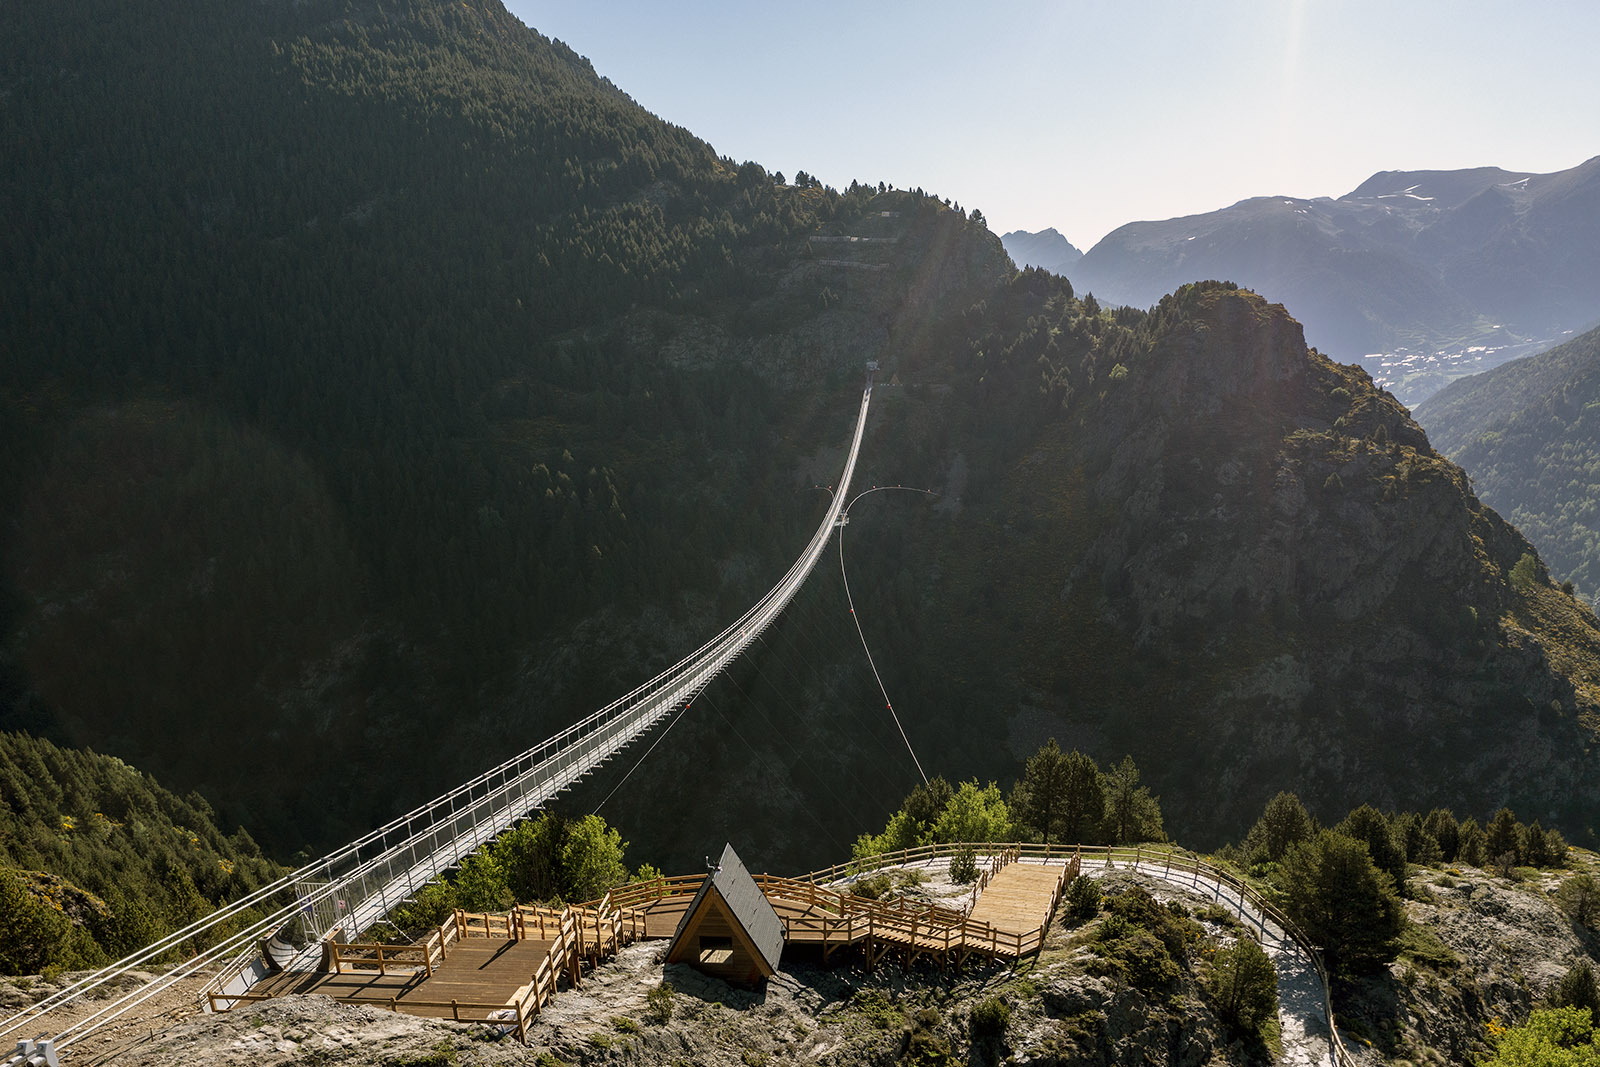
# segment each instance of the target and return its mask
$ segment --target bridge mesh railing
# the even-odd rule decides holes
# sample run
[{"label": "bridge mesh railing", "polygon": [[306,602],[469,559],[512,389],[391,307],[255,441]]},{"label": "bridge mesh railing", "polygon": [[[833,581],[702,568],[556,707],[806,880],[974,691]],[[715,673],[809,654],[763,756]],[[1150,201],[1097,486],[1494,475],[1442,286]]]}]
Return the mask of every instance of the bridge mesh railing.
[{"label": "bridge mesh railing", "polygon": [[291,965],[309,968],[320,955],[319,941],[338,930],[348,940],[356,937],[426,884],[619,753],[668,715],[682,709],[777,618],[809,576],[828,541],[843,506],[863,438],[871,396],[869,380],[839,484],[826,515],[799,558],[774,587],[734,623],[668,670],[552,737],[370,833],[0,1022],[0,1040],[22,1031],[54,1009],[103,987],[199,938],[244,921],[247,925],[55,1035],[54,1046],[61,1050],[184,978],[223,963],[223,970],[207,989],[220,994],[242,991],[266,972],[267,964],[256,956],[264,937],[293,933],[304,949]]}]

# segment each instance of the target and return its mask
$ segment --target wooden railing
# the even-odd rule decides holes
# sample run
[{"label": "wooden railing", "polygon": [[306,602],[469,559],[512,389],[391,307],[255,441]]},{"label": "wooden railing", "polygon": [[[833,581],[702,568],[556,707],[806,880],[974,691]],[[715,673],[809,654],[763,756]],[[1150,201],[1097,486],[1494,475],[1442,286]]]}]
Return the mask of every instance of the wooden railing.
[{"label": "wooden railing", "polygon": [[444,932],[436,929],[424,941],[408,945],[373,943],[350,943],[330,942],[329,969],[333,973],[373,971],[385,976],[392,972],[414,974],[420,972],[431,977],[437,964],[442,963],[444,958]]},{"label": "wooden railing", "polygon": [[[1067,889],[1086,863],[1160,872],[1169,881],[1174,874],[1208,882],[1255,929],[1262,942],[1275,933],[1280,943],[1290,939],[1306,952],[1320,980],[1334,1060],[1341,1067],[1355,1067],[1333,1021],[1330,980],[1319,950],[1282,909],[1233,873],[1172,846],[1073,846],[983,842],[927,845],[838,864],[794,878],[760,875],[754,879],[767,897],[806,905],[814,914],[783,916],[785,938],[813,939],[843,945],[865,940],[915,953],[979,953],[1015,960],[1042,951],[1045,935]],[[527,984],[501,1005],[405,1000],[408,1007],[450,1011],[453,1019],[514,1025],[524,1041],[530,1021],[552,997],[563,972],[576,985],[581,979],[580,959],[596,960],[645,934],[643,910],[660,901],[697,894],[705,876],[698,874],[650,880],[617,887],[598,900],[556,911],[536,906],[519,906],[506,915],[457,912],[423,942],[408,947],[333,943],[330,950],[335,967],[424,970],[430,975],[456,941],[470,936],[549,940],[554,943]],[[926,864],[948,858],[969,847],[988,859],[980,873],[978,893],[1007,865],[1021,861],[1064,863],[1052,891],[1048,916],[1040,928],[1020,933],[998,930],[959,911],[938,905],[875,901],[830,888],[827,884],[875,870]],[[224,1010],[233,1004],[272,999],[264,994],[211,994],[212,1010]],[[405,953],[421,954],[408,962]]]}]

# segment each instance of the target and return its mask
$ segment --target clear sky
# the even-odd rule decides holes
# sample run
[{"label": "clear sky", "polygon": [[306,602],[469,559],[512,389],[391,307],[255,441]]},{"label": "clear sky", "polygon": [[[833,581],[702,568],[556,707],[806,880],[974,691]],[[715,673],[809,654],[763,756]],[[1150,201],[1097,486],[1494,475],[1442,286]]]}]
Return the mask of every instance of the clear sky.
[{"label": "clear sky", "polygon": [[802,168],[837,188],[855,179],[923,189],[984,212],[994,232],[1054,226],[1083,250],[1121,223],[1210,211],[1254,195],[1341,196],[1378,169],[1447,169],[1484,165],[1539,172],[1569,168],[1600,152],[1600,2],[1593,0],[997,0],[979,4],[934,0],[806,0],[782,4],[698,0],[507,0],[510,9],[537,31],[561,39],[649,110],[698,134],[722,154],[792,175]]}]

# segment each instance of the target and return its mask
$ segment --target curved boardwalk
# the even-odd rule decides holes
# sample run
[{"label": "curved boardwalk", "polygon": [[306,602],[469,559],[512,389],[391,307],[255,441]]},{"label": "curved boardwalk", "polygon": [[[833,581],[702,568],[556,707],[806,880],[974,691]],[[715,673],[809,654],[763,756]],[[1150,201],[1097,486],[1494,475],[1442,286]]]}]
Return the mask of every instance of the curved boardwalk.
[{"label": "curved boardwalk", "polygon": [[[1225,908],[1253,932],[1274,963],[1278,980],[1281,1054],[1277,1062],[1286,1067],[1314,1067],[1349,1065],[1355,1062],[1336,1044],[1329,1023],[1327,980],[1311,952],[1287,926],[1287,920],[1227,875],[1196,859],[1168,849],[1114,848],[1083,846],[1053,847],[979,844],[980,866],[987,862],[994,873],[983,878],[998,880],[1014,869],[1055,869],[1064,854],[1073,855],[1082,874],[1098,877],[1127,870],[1162,881],[1189,895],[1201,897]],[[955,846],[926,846],[880,857],[878,869],[933,869],[946,865]],[[807,880],[840,881],[859,872],[856,864],[842,864],[804,876]],[[990,887],[974,893],[973,914],[977,914]]]}]

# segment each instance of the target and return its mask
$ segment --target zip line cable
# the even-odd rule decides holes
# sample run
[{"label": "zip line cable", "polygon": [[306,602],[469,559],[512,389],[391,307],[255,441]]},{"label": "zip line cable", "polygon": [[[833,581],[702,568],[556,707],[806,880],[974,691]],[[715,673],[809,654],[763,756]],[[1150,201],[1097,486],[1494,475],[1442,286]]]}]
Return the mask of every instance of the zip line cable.
[{"label": "zip line cable", "polygon": [[839,513],[839,551],[841,574],[851,617],[856,628],[873,674],[878,684],[888,709],[924,784],[928,785],[928,779],[913,748],[889,697],[867,642],[851,595],[845,566],[843,542],[843,530],[848,521],[849,510],[863,497],[879,491],[896,490],[915,492],[933,496],[937,495],[930,490],[899,486],[875,486],[851,499]]}]

